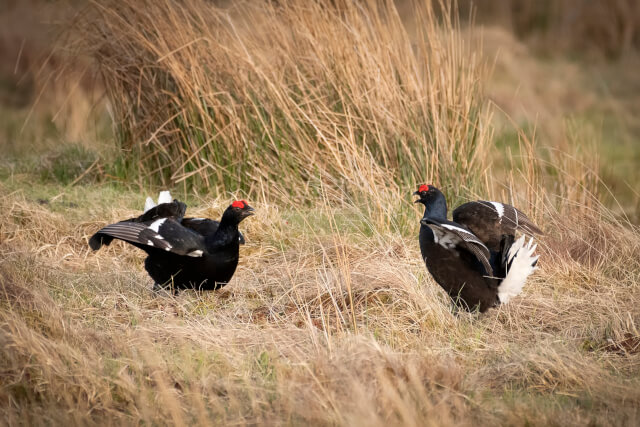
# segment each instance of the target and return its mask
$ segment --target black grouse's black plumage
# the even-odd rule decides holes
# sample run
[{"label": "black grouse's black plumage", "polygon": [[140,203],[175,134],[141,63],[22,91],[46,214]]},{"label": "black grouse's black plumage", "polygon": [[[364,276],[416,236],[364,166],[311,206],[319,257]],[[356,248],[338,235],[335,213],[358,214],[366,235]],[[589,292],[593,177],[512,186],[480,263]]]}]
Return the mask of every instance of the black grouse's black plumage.
[{"label": "black grouse's black plumage", "polygon": [[157,285],[175,290],[189,288],[208,290],[217,289],[227,284],[235,272],[239,258],[239,246],[244,240],[238,229],[238,224],[248,216],[253,215],[254,209],[244,201],[235,201],[225,211],[220,222],[202,218],[184,218],[186,207],[183,203],[176,200],[170,203],[163,203],[149,209],[141,216],[106,226],[91,237],[89,244],[95,251],[103,245],[108,245],[115,238],[125,241],[147,252],[148,256],[145,261],[145,268]]},{"label": "black grouse's black plumage", "polygon": [[[163,203],[148,209],[140,216],[122,221],[122,222],[149,223],[158,218],[170,218],[180,223],[184,220],[184,216],[186,211],[186,204],[174,199],[173,202]],[[90,247],[94,250],[98,249],[103,245],[109,246],[115,237],[99,232],[92,236],[89,242]]]},{"label": "black grouse's black plumage", "polygon": [[452,214],[454,222],[465,225],[470,230],[484,242],[488,248],[498,252],[502,236],[507,235],[515,236],[516,230],[530,235],[535,234],[543,234],[541,230],[522,212],[516,208],[510,205],[497,202],[481,201],[483,200],[464,203],[455,209]]},{"label": "black grouse's black plumage", "polygon": [[454,211],[454,221],[447,220],[447,206],[445,197],[441,191],[432,185],[423,185],[414,194],[420,198],[415,202],[424,204],[425,210],[421,225],[419,238],[421,253],[428,270],[437,283],[441,285],[458,305],[470,310],[477,309],[482,312],[500,303],[505,303],[520,292],[528,275],[534,270],[538,257],[533,255],[535,248],[531,239],[527,245],[523,237],[515,242],[515,230],[530,233],[542,233],[523,213],[509,205],[493,202],[472,202],[464,204]]}]

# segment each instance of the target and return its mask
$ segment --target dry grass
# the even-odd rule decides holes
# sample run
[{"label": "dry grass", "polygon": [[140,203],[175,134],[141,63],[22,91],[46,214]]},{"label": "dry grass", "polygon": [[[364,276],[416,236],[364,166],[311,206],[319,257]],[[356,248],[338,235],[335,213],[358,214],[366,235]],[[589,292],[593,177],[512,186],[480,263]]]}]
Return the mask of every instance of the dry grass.
[{"label": "dry grass", "polygon": [[328,5],[323,2],[240,2],[227,9],[201,0],[183,2],[169,1],[96,2],[78,25],[88,45],[80,47],[96,59],[116,115],[121,143],[131,152],[126,165],[134,170],[133,176],[173,185],[220,190],[242,189],[251,196],[264,195],[274,199],[285,194],[300,200],[316,199],[320,193],[346,195],[368,205],[399,197],[398,185],[410,185],[425,179],[441,182],[453,196],[476,185],[486,166],[487,119],[480,90],[483,67],[469,38],[464,38],[453,19],[438,21],[429,2],[415,9],[413,27],[420,30],[411,38],[391,1],[358,4],[346,1]]},{"label": "dry grass", "polygon": [[[191,214],[217,217],[232,196],[248,197],[259,213],[241,224],[249,244],[241,249],[241,264],[230,285],[216,293],[183,292],[176,297],[153,293],[139,251],[119,243],[92,254],[86,241],[100,226],[138,213],[145,195],[108,185],[76,186],[34,182],[34,174],[0,169],[0,415],[7,425],[271,424],[366,425],[638,425],[640,401],[640,230],[602,206],[597,156],[578,133],[549,150],[523,131],[517,131],[518,147],[501,159],[492,148],[490,114],[480,90],[483,75],[482,58],[468,56],[471,38],[456,30],[455,21],[437,24],[429,7],[414,13],[424,30],[414,45],[390,3],[343,4],[338,8],[303,2],[242,3],[228,10],[204,1],[97,2],[78,25],[93,23],[92,40],[122,132],[120,142],[132,149],[131,165],[140,166],[139,183],[150,177],[170,182],[188,198]],[[514,203],[537,219],[547,233],[540,243],[540,268],[514,303],[481,315],[453,313],[447,297],[428,275],[420,258],[417,240],[419,211],[408,200],[415,183],[434,180],[456,198],[489,197]],[[207,197],[188,190],[187,181],[209,188]],[[170,172],[156,171],[154,164],[169,163]],[[248,32],[246,15],[256,23]]]},{"label": "dry grass", "polygon": [[[142,254],[121,244],[90,254],[86,238],[102,224],[137,213],[112,201],[141,199],[136,194],[109,194],[97,187],[67,189],[61,197],[41,205],[30,191],[9,191],[25,186],[18,176],[1,188],[0,278],[3,297],[0,324],[3,418],[10,423],[151,424],[267,423],[460,425],[481,423],[582,425],[586,423],[632,425],[638,422],[638,394],[640,267],[640,235],[588,211],[582,217],[546,217],[541,268],[514,303],[480,316],[451,312],[449,301],[423,268],[414,231],[411,235],[375,231],[369,236],[343,224],[363,222],[356,207],[338,209],[320,205],[314,210],[294,211],[277,205],[261,204],[258,215],[245,223],[248,245],[242,249],[241,265],[231,284],[220,292],[200,294],[187,291],[176,297],[155,294],[141,266]],[[192,213],[214,216],[223,209],[223,199],[192,207]]]}]

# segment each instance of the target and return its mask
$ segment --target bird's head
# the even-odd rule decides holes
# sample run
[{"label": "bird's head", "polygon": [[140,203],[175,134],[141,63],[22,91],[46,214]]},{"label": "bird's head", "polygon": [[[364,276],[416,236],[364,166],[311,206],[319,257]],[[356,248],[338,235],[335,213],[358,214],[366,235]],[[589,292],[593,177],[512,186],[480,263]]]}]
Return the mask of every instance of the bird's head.
[{"label": "bird's head", "polygon": [[245,218],[249,216],[254,215],[255,211],[245,200],[236,200],[227,208],[227,212],[236,219],[238,223],[242,221]]},{"label": "bird's head", "polygon": [[419,186],[418,190],[412,194],[419,196],[415,203],[422,203],[425,207],[424,217],[429,217],[442,219],[446,219],[447,213],[447,205],[445,196],[439,189],[432,185],[423,184]]},{"label": "bird's head", "polygon": [[413,202],[416,203],[421,203],[426,206],[436,201],[444,198],[443,193],[436,187],[432,185],[428,184],[423,184],[419,186],[417,191],[412,194],[417,195],[419,198]]}]

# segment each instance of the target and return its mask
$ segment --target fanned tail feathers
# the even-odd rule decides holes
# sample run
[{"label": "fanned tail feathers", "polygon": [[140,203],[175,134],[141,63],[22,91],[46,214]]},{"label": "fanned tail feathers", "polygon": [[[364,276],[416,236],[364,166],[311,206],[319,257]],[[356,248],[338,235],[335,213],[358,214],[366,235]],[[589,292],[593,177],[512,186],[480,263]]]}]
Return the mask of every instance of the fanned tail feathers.
[{"label": "fanned tail feathers", "polygon": [[146,201],[145,202],[144,209],[143,213],[145,213],[158,205],[165,203],[171,203],[172,201],[171,194],[170,196],[170,191],[161,191],[159,194],[157,204],[154,201],[151,197],[147,197]]},{"label": "fanned tail feathers", "polygon": [[506,303],[513,297],[519,294],[522,290],[527,278],[536,268],[535,266],[539,257],[533,255],[537,246],[531,238],[527,244],[525,241],[525,236],[521,236],[518,240],[511,245],[508,255],[508,271],[505,278],[500,284],[498,288],[498,296],[501,303]]},{"label": "fanned tail feathers", "polygon": [[144,207],[144,213],[145,213],[156,206],[156,204],[151,197],[147,197]]},{"label": "fanned tail feathers", "polygon": [[172,201],[172,199],[169,191],[161,191],[159,194],[158,201],[158,205],[160,204],[167,203],[171,203]]}]

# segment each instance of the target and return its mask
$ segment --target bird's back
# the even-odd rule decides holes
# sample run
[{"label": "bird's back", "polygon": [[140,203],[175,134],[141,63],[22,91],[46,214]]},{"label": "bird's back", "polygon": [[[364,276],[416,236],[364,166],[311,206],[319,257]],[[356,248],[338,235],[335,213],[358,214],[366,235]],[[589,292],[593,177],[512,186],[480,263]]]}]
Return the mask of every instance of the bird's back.
[{"label": "bird's back", "polygon": [[496,252],[500,250],[500,244],[504,236],[507,235],[514,237],[517,230],[530,235],[543,233],[525,214],[516,208],[508,204],[480,200],[465,203],[456,208],[453,212],[453,221],[463,225],[473,232],[491,250]]}]

